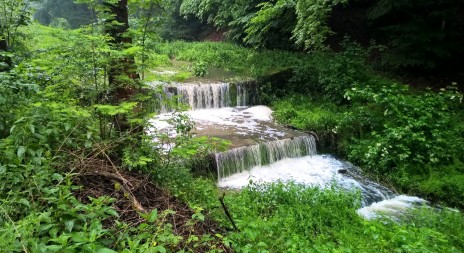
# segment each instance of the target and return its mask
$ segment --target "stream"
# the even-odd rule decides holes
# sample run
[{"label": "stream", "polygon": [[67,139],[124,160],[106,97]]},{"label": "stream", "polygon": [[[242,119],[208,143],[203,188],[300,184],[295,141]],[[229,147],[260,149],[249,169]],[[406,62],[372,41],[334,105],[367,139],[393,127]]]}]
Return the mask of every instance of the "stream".
[{"label": "stream", "polygon": [[[222,138],[231,142],[229,150],[215,154],[216,164],[218,175],[218,188],[241,189],[250,183],[285,182],[292,181],[296,183],[323,188],[336,184],[347,190],[357,190],[361,192],[361,207],[357,213],[367,219],[374,218],[381,214],[393,217],[400,215],[409,209],[426,203],[426,201],[417,197],[396,194],[388,188],[363,177],[360,169],[346,161],[340,160],[329,154],[318,154],[314,136],[290,129],[275,123],[272,118],[272,110],[266,106],[256,105],[257,97],[257,89],[253,84],[205,83],[177,84],[163,85],[167,97],[178,96],[178,102],[189,105],[190,111],[185,112],[195,123],[194,135]],[[169,136],[175,136],[176,132],[174,127],[167,121],[174,116],[169,108],[163,107],[161,113],[151,120],[152,131],[165,133]]]}]

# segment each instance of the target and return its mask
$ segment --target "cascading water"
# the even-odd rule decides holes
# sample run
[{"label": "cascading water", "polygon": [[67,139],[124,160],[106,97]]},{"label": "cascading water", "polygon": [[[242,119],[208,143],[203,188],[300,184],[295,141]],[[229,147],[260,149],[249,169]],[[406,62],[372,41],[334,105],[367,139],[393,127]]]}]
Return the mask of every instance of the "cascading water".
[{"label": "cascading water", "polygon": [[255,167],[271,164],[283,159],[301,157],[316,154],[316,143],[313,136],[300,136],[295,138],[266,142],[254,145],[237,148],[225,152],[217,153],[215,156],[219,180],[228,176],[245,171],[250,170]]},{"label": "cascading water", "polygon": [[247,106],[248,104],[247,105],[248,90],[246,86],[242,84],[238,84],[236,85],[237,93],[237,106]]},{"label": "cascading water", "polygon": [[[381,212],[388,213],[400,213],[406,209],[426,201],[415,197],[405,196],[398,196],[389,189],[371,181],[364,179],[355,167],[348,163],[339,161],[331,156],[323,155],[316,155],[316,149],[315,138],[287,128],[272,123],[271,110],[265,106],[245,107],[256,103],[257,86],[242,84],[214,83],[200,83],[196,84],[177,84],[164,87],[166,97],[178,96],[178,102],[189,105],[191,110],[185,113],[196,122],[195,135],[200,136],[213,136],[231,140],[233,149],[215,154],[215,160],[218,176],[218,186],[226,188],[243,188],[251,181],[257,182],[292,181],[307,185],[313,185],[323,188],[335,183],[348,190],[358,189],[362,196],[362,208],[358,212],[362,217],[370,218]],[[175,127],[169,124],[167,120],[173,115],[165,112],[152,120],[152,125],[160,131],[164,131],[171,136],[175,136]],[[169,112],[169,107],[164,111]]]},{"label": "cascading water", "polygon": [[[253,84],[247,83],[236,83],[232,84],[228,83],[182,83],[184,84],[176,83],[168,85],[162,84],[166,99],[169,99],[175,96],[178,96],[178,103],[187,104],[192,110],[211,109],[223,108],[233,106],[248,106],[253,104],[256,100],[254,94],[257,92],[249,87],[254,85]],[[171,108],[161,105],[161,113],[166,113],[171,111]]]},{"label": "cascading water", "polygon": [[176,86],[179,97],[179,102],[189,105],[192,110],[204,109],[219,108],[227,107],[231,105],[230,92],[230,85],[227,83],[213,83],[211,84],[201,84],[203,85],[190,84],[180,85]]}]

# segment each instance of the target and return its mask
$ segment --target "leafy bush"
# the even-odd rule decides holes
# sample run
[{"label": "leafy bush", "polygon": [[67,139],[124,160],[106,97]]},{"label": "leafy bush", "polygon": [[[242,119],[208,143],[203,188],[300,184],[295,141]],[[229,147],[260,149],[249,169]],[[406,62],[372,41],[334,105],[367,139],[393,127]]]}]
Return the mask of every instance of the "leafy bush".
[{"label": "leafy bush", "polygon": [[192,67],[193,74],[198,77],[203,77],[207,75],[208,73],[207,69],[208,67],[206,63],[202,61],[197,61],[199,62],[195,62]]},{"label": "leafy bush", "polygon": [[344,93],[356,83],[366,81],[372,75],[364,62],[367,57],[366,50],[359,45],[351,42],[346,38],[342,44],[344,50],[339,53],[326,52],[316,53],[308,57],[308,59],[294,69],[293,77],[289,80],[289,84],[293,92],[308,94],[317,97],[323,97],[337,104],[346,103],[343,97]]},{"label": "leafy bush", "polygon": [[314,131],[318,136],[322,145],[322,151],[330,150],[335,152],[336,145],[335,141],[337,132],[337,127],[339,120],[339,109],[333,104],[322,101],[313,100],[309,97],[298,95],[294,95],[274,102],[272,106],[274,110],[273,117],[281,123],[296,128],[309,131]]},{"label": "leafy bush", "polygon": [[[291,125],[300,129],[314,131],[321,137],[323,148],[331,147],[354,163],[361,166],[371,176],[387,181],[404,190],[411,191],[427,196],[435,201],[442,200],[454,206],[462,207],[462,202],[458,196],[462,195],[462,183],[458,180],[463,173],[460,165],[464,160],[464,150],[460,143],[464,141],[463,128],[462,99],[463,95],[454,87],[435,92],[430,90],[424,91],[412,91],[408,86],[395,84],[390,80],[376,76],[368,72],[356,72],[354,69],[362,69],[362,61],[353,64],[353,72],[349,71],[341,63],[349,57],[340,56],[341,61],[329,63],[327,69],[334,70],[334,66],[341,66],[339,70],[333,72],[318,80],[313,76],[325,72],[315,64],[308,63],[306,71],[312,71],[313,75],[294,75],[292,82],[296,93],[299,88],[304,93],[310,94],[313,99],[305,98],[301,95],[289,95],[273,104],[275,118],[282,123]],[[346,105],[335,107],[341,100]],[[303,82],[300,86],[294,85]]]},{"label": "leafy bush", "polygon": [[[462,117],[456,109],[459,105],[463,95],[453,89],[449,90],[443,90],[439,93],[427,92],[416,94],[408,94],[408,87],[395,84],[389,87],[385,86],[379,88],[370,86],[353,88],[346,96],[358,106],[362,106],[365,110],[374,102],[376,110],[372,111],[368,120],[372,122],[383,122],[370,131],[369,134],[350,147],[350,157],[371,170],[376,170],[381,173],[396,171],[402,176],[410,174],[428,174],[426,165],[451,164],[454,158],[462,159],[463,148],[459,143],[463,140],[462,129],[458,122],[462,122]],[[363,101],[362,105],[356,102],[359,101]]]},{"label": "leafy bush", "polygon": [[0,138],[6,137],[9,133],[10,129],[15,121],[16,121],[18,116],[17,109],[20,108],[30,100],[30,97],[38,91],[38,86],[35,84],[22,79],[13,71],[9,73],[0,72]]}]

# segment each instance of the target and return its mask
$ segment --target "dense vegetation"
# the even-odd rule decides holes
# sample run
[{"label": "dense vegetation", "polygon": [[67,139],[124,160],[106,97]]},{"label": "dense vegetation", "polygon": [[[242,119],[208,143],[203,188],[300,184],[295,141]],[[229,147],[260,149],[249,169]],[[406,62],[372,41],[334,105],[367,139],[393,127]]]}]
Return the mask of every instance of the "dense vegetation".
[{"label": "dense vegetation", "polygon": [[[16,1],[0,0],[0,208],[0,252],[226,252],[231,250],[242,252],[462,252],[464,248],[464,217],[459,210],[423,207],[395,220],[386,217],[366,221],[355,213],[360,205],[360,193],[345,191],[334,186],[322,189],[292,184],[251,185],[239,192],[222,192],[216,187],[215,178],[204,170],[208,152],[225,149],[227,143],[218,139],[191,137],[192,123],[182,112],[174,116],[178,134],[175,139],[160,133],[143,131],[159,105],[162,94],[144,82],[161,79],[150,69],[163,68],[180,70],[178,74],[163,81],[179,81],[195,76],[206,76],[216,68],[240,78],[254,78],[261,81],[262,102],[273,106],[277,121],[300,129],[315,131],[326,148],[361,166],[365,173],[404,192],[412,192],[445,205],[462,209],[464,205],[464,132],[463,95],[453,83],[446,89],[434,90],[412,88],[376,72],[371,63],[372,57],[381,47],[374,45],[367,50],[347,39],[343,41],[340,53],[324,49],[324,39],[332,33],[326,22],[332,10],[344,1],[231,1],[221,6],[221,1],[180,1],[159,5],[159,1],[139,0],[129,1],[130,16],[124,21],[124,13],[118,13],[127,1],[77,1],[87,5],[76,5],[71,1]],[[310,53],[246,48],[230,43],[196,42],[160,42],[160,34],[171,39],[181,35],[193,39],[188,33],[206,25],[197,20],[193,27],[183,23],[185,30],[167,31],[166,27],[176,27],[188,12],[229,31],[230,35],[254,46],[298,49],[291,41],[316,52]],[[397,5],[384,0],[375,2],[372,19],[386,18],[401,9],[415,8],[400,0]],[[423,1],[438,9],[438,17],[447,18],[442,32],[448,32],[448,24],[456,25],[450,9],[460,10],[453,1]],[[433,51],[447,57],[454,47],[438,43],[449,35],[434,33]],[[38,10],[35,16],[50,27],[42,26],[30,20],[32,2]],[[224,200],[238,229],[233,228],[218,198]],[[167,142],[176,142],[175,148],[166,153],[159,147]],[[286,42],[268,34],[287,33]],[[409,51],[409,45],[391,39],[393,43]],[[398,33],[405,26],[395,23]],[[437,63],[435,55],[426,59]],[[423,23],[404,21],[412,25]]]}]

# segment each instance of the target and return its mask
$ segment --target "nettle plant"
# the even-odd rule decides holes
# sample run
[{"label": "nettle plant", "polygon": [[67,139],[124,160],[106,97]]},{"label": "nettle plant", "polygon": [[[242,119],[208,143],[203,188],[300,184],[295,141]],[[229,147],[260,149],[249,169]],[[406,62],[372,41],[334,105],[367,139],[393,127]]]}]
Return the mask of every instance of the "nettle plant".
[{"label": "nettle plant", "polygon": [[[426,165],[449,164],[455,159],[462,156],[463,149],[461,144],[463,139],[462,128],[459,123],[463,119],[457,108],[462,105],[463,94],[457,91],[457,87],[451,87],[447,89],[443,89],[438,92],[427,91],[415,94],[410,93],[409,86],[394,84],[390,86],[376,87],[370,85],[363,87],[359,85],[346,92],[346,98],[352,101],[354,105],[364,109],[345,114],[345,121],[341,125],[360,124],[357,116],[363,119],[363,125],[368,125],[372,129],[364,129],[367,133],[363,138],[355,139],[355,143],[349,146],[349,157],[372,170],[380,172],[398,171],[405,175],[410,174],[421,174],[428,173]],[[366,110],[371,112],[367,117],[361,111]]]}]

